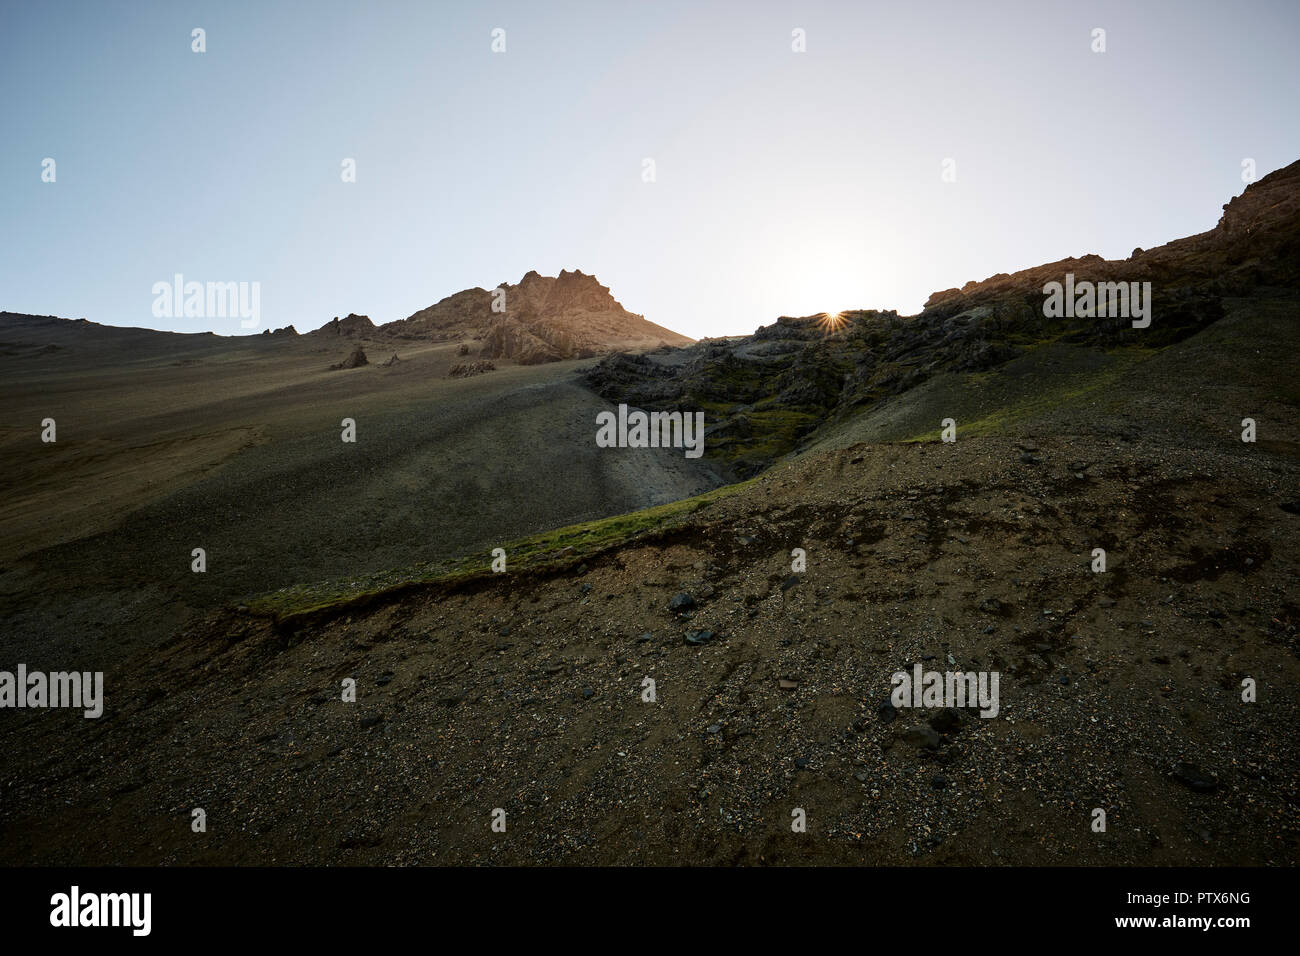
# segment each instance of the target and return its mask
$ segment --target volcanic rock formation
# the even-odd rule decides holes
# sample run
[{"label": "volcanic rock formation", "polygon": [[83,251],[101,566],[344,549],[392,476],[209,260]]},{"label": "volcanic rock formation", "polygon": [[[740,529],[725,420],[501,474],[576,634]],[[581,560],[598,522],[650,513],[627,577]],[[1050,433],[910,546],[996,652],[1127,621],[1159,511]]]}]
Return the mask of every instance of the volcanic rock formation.
[{"label": "volcanic rock formation", "polygon": [[532,270],[516,284],[503,283],[494,290],[470,289],[451,296],[403,320],[380,326],[380,331],[393,337],[445,341],[471,339],[481,342],[479,354],[482,359],[508,358],[527,365],[570,358],[591,357],[614,350],[638,350],[664,345],[688,345],[691,340],[625,310],[595,278],[580,271],[562,271],[557,278],[545,277]]}]

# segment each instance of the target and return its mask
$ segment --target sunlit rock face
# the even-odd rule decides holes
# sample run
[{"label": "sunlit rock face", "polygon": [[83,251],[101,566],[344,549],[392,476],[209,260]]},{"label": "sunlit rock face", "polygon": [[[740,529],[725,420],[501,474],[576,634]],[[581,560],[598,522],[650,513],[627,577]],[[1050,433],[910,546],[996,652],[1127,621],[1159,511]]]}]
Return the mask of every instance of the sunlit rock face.
[{"label": "sunlit rock face", "polygon": [[379,333],[396,337],[444,341],[463,339],[477,342],[480,359],[505,358],[527,364],[596,356],[617,350],[637,350],[666,345],[687,345],[691,340],[627,311],[596,278],[578,271],[563,271],[556,277],[545,277],[531,270],[516,284],[504,283],[492,290],[477,288],[457,293],[403,320],[380,326]]}]

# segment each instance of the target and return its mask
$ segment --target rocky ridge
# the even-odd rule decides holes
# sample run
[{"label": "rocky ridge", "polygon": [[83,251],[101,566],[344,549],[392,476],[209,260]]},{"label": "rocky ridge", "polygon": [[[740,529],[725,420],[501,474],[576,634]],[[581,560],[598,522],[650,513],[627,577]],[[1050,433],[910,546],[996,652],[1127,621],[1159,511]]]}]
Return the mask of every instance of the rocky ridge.
[{"label": "rocky ridge", "polygon": [[[1101,350],[1161,348],[1182,340],[1223,317],[1225,297],[1290,292],[1300,287],[1300,160],[1259,180],[1226,205],[1216,228],[1118,261],[1091,255],[1054,262],[935,293],[917,316],[903,317],[892,311],[854,310],[831,316],[782,317],[745,338],[704,341],[673,353],[613,354],[583,373],[586,384],[607,400],[652,410],[703,409],[708,417],[706,452],[738,478],[750,477],[797,447],[817,429],[903,393],[942,373],[983,373],[997,368],[1047,343],[1068,343]],[[1151,282],[1151,327],[1135,329],[1129,318],[1079,315],[1062,319],[1044,316],[1044,284],[1064,281],[1068,272],[1078,282]]]}]

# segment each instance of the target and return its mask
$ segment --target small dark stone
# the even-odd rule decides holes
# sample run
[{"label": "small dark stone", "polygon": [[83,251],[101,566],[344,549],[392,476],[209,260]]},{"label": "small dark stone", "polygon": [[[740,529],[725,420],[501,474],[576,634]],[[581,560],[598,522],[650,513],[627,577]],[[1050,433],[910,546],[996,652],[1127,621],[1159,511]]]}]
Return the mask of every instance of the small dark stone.
[{"label": "small dark stone", "polygon": [[705,630],[701,631],[691,631],[686,634],[685,641],[688,645],[699,646],[708,643],[714,636],[713,632]]},{"label": "small dark stone", "polygon": [[782,592],[786,591],[800,583],[799,576],[795,574],[792,574],[783,581],[781,588]]},{"label": "small dark stone", "polygon": [[689,610],[695,606],[695,601],[691,594],[684,592],[680,592],[673,597],[669,603],[669,609],[675,613],[681,614]]},{"label": "small dark stone", "polygon": [[594,697],[595,693],[593,689],[589,687],[583,689],[582,693],[583,699],[589,699]]},{"label": "small dark stone", "polygon": [[886,724],[890,723],[897,718],[898,713],[891,701],[885,701],[878,707],[878,714],[880,721]]},{"label": "small dark stone", "polygon": [[947,788],[948,782],[946,778],[940,775],[936,775],[931,781],[933,789],[942,790]]},{"label": "small dark stone", "polygon": [[384,718],[382,714],[373,713],[364,715],[360,718],[359,725],[363,730],[377,725],[382,722]]},{"label": "small dark stone", "polygon": [[795,758],[795,767],[802,770],[806,768],[809,763],[809,758],[802,756]]}]

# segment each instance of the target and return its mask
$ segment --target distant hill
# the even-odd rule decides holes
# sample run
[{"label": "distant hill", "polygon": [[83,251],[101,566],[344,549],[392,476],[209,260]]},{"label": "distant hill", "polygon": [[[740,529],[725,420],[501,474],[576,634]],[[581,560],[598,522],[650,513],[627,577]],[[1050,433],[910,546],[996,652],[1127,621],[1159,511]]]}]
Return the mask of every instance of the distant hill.
[{"label": "distant hill", "polygon": [[526,365],[577,357],[590,357],[613,351],[626,351],[691,344],[692,340],[627,311],[595,277],[578,271],[562,271],[553,279],[530,270],[517,284],[503,283],[497,290],[471,289],[459,292],[407,318],[378,327],[381,334],[401,338],[445,340],[469,339],[480,343],[479,356],[486,359],[509,358]]}]

